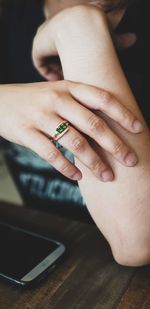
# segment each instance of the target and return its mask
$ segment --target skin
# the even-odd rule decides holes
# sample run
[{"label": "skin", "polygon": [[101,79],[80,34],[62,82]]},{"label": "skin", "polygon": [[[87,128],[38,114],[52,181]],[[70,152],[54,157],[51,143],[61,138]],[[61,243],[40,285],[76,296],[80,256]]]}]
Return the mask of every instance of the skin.
[{"label": "skin", "polygon": [[[0,85],[0,92],[1,99],[0,108],[0,135],[11,142],[16,143],[29,148],[38,154],[52,165],[64,175],[73,180],[79,180],[82,176],[81,171],[73,164],[63,156],[61,152],[57,149],[49,139],[51,131],[53,133],[58,125],[66,117],[73,125],[65,136],[62,145],[70,150],[82,163],[86,165],[97,178],[102,181],[111,181],[113,178],[113,173],[107,163],[102,160],[90,145],[85,137],[79,131],[79,130],[94,139],[100,144],[95,133],[90,131],[87,125],[87,121],[91,117],[98,120],[101,119],[89,110],[95,103],[95,109],[101,109],[102,100],[99,100],[100,95],[103,96],[105,92],[97,88],[79,83],[75,83],[67,81],[37,83],[22,85]],[[112,97],[112,104],[114,108],[110,114],[106,106],[105,112],[131,132],[136,133],[140,131],[141,127],[137,128],[138,122],[132,113],[125,109],[116,99]],[[113,152],[116,143],[121,141],[107,126],[105,139],[109,141],[102,146],[106,147],[110,143]],[[125,158],[132,150],[124,144],[124,148],[121,155],[116,155],[116,159],[126,166],[131,166],[136,164],[137,160],[135,156],[134,162],[125,162]],[[80,153],[78,150],[81,143],[85,143],[84,152]],[[128,117],[124,120],[124,114]],[[86,98],[90,95],[88,102]],[[67,115],[63,112],[67,110]],[[98,164],[95,166],[95,161]]]},{"label": "skin", "polygon": [[[65,118],[73,124],[61,144],[68,149],[96,176],[99,181],[112,181],[114,176],[111,166],[100,156],[96,152],[90,145],[86,136],[88,136],[95,140],[101,147],[107,149],[113,155],[116,144],[121,143],[123,144],[121,153],[115,154],[115,159],[125,166],[135,166],[138,160],[135,152],[111,130],[102,118],[95,115],[93,110],[100,110],[133,134],[136,134],[142,131],[142,128],[136,117],[128,110],[112,95],[110,95],[113,108],[111,111],[104,105],[104,97],[108,94],[102,89],[81,83],[65,81],[51,82],[29,84],[5,85],[0,85],[0,95],[1,99],[0,104],[0,136],[10,141],[29,148],[46,160],[65,176],[74,180],[79,180],[82,176],[80,169],[65,158],[49,139],[54,135],[56,127]],[[94,117],[95,121],[100,121],[106,126],[106,135],[102,144],[96,133],[91,131],[87,125],[88,119]],[[49,80],[51,81],[55,78],[50,66]],[[84,152],[79,151],[80,145],[84,142]],[[127,160],[129,154],[133,154],[132,160]],[[65,109],[68,114],[64,113]],[[90,99],[87,101],[87,96]]]},{"label": "skin", "polygon": [[[66,8],[71,7],[78,5],[84,4],[86,5],[88,4],[93,5],[99,8],[101,8],[101,0],[90,0],[92,1],[86,0],[69,0],[71,1],[65,0],[58,0],[60,1],[52,0],[45,0],[45,5],[44,10],[46,18],[51,18],[58,13]],[[118,35],[117,36],[114,32],[113,34],[115,43],[118,48],[122,49],[130,47],[135,43],[136,39],[136,34],[134,33],[126,33]],[[113,31],[114,31],[125,14],[126,8],[123,8],[119,10],[115,10],[111,12],[107,13],[107,18],[110,26]]]},{"label": "skin", "polygon": [[[82,5],[64,10],[51,19],[47,20],[46,24],[41,27],[34,41],[33,50],[33,58],[35,65],[40,72],[44,75],[45,57],[58,54],[62,63],[64,78],[68,80],[82,82],[99,87],[106,90],[113,95],[125,106],[131,110],[141,121],[143,125],[143,132],[135,136],[126,132],[119,126],[104,115],[100,114],[120,137],[126,140],[129,145],[132,146],[137,153],[139,158],[139,164],[134,168],[128,169],[118,163],[114,159],[108,152],[104,151],[91,140],[92,147],[96,150],[99,155],[104,157],[112,167],[115,173],[115,180],[106,184],[100,183],[86,167],[76,159],[77,166],[82,170],[83,177],[79,184],[83,196],[89,210],[98,227],[110,244],[114,257],[119,264],[130,266],[140,266],[150,263],[150,209],[149,205],[150,193],[150,133],[120,66],[115,50],[105,14],[100,10],[92,7]],[[91,119],[91,131],[97,133],[100,139],[103,140],[105,129],[100,122],[96,122]],[[111,98],[106,95],[104,102],[111,110]],[[115,150],[115,153],[120,153],[123,144],[118,145]],[[85,148],[83,143],[80,148],[80,153]],[[63,136],[62,141],[66,138]]]},{"label": "skin", "polygon": [[[115,10],[112,12],[107,13],[107,18],[113,36],[113,40],[115,45],[118,49],[126,49],[134,45],[137,39],[135,33],[125,33],[119,34],[115,33],[115,31],[119,23],[125,14],[126,8],[124,8],[120,10]],[[83,0],[70,0],[72,1],[64,0],[57,1],[53,0],[46,0],[45,3],[44,10],[46,18],[48,19],[52,18],[56,14],[61,11],[68,7],[72,7],[76,5],[83,4],[89,4],[94,5],[99,8],[101,7],[100,2],[101,4],[101,0],[95,0],[91,1]],[[63,79],[63,74],[62,69],[59,62],[58,63],[56,58],[55,62],[50,59],[49,64],[49,75],[45,78],[51,81],[54,81]]]}]

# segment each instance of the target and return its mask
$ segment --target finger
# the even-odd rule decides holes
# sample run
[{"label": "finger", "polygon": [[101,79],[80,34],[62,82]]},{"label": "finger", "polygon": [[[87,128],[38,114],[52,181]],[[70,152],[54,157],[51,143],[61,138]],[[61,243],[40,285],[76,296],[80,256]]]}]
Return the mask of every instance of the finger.
[{"label": "finger", "polygon": [[43,57],[41,56],[40,56],[34,52],[33,56],[32,54],[33,62],[34,66],[39,73],[44,79],[49,80],[50,80],[49,77],[50,72],[49,65],[48,67],[45,63],[45,59],[43,55]]},{"label": "finger", "polygon": [[133,46],[136,42],[137,38],[135,33],[125,33],[121,34],[114,34],[113,39],[116,47],[121,50],[127,49]]},{"label": "finger", "polygon": [[47,81],[53,82],[63,80],[63,77],[57,73],[50,70],[47,75],[47,76],[44,77],[48,80]]},{"label": "finger", "polygon": [[53,63],[51,59],[50,63],[51,71],[55,73],[55,75],[56,73],[59,79],[63,79],[63,73],[61,65],[58,63],[53,62],[55,63]]},{"label": "finger", "polygon": [[69,90],[73,97],[80,102],[85,106],[92,109],[99,110],[104,113],[119,124],[121,126],[130,132],[135,133],[139,133],[141,132],[143,128],[141,123],[134,115],[131,111],[130,111],[122,104],[112,95],[106,91],[95,87],[83,84],[69,82],[68,85]]},{"label": "finger", "polygon": [[104,120],[96,115],[94,113],[70,98],[69,98],[68,102],[66,98],[65,104],[59,104],[59,115],[64,118],[71,122],[76,129],[84,133],[89,136],[97,142],[101,147],[112,155],[116,159],[122,164],[126,166],[132,166],[136,165],[138,160],[136,155],[131,149],[128,145],[127,145],[112,131]]},{"label": "finger", "polygon": [[[61,67],[59,64],[60,63],[52,63],[52,59],[54,58],[53,56],[51,60],[51,57],[49,57],[45,64],[45,78],[50,81],[56,81],[61,80],[63,79],[63,75]],[[44,67],[44,64],[43,65]]]},{"label": "finger", "polygon": [[58,65],[52,64],[50,60],[50,64],[45,57],[37,59],[36,60],[36,68],[42,77],[49,81],[55,81],[62,80],[63,78],[63,73],[61,68],[59,67],[58,69]]},{"label": "finger", "polygon": [[[102,160],[92,148],[83,135],[82,135],[74,128],[70,125],[69,129],[66,134],[59,138],[59,143],[73,153],[75,157],[79,159],[86,167],[88,167],[95,176],[105,182],[108,181],[112,181],[114,177],[112,171],[108,165],[104,162]],[[63,120],[57,116],[51,120],[51,123],[49,117],[43,119],[43,123],[41,128],[39,129],[41,130],[46,134],[52,136],[55,134],[55,130],[60,123],[64,121]]]},{"label": "finger", "polygon": [[[39,27],[37,33],[34,38],[33,42],[32,51],[32,57],[33,63],[35,67],[42,76],[46,79],[48,79],[48,75],[50,71],[49,72],[49,68],[47,65],[47,58],[48,60],[50,56],[54,57],[58,55],[57,48],[56,50],[55,45],[51,36],[50,31],[48,24],[49,24],[47,20],[46,22]],[[49,38],[50,39],[45,39],[45,38]]]},{"label": "finger", "polygon": [[52,82],[60,80],[58,74],[54,72],[50,71],[48,75],[47,76],[47,80]]},{"label": "finger", "polygon": [[27,136],[24,136],[24,140],[25,144],[42,158],[59,171],[60,173],[69,178],[76,181],[81,179],[82,175],[79,169],[63,156],[63,155],[46,136],[36,130],[31,129],[33,130],[29,131]]}]

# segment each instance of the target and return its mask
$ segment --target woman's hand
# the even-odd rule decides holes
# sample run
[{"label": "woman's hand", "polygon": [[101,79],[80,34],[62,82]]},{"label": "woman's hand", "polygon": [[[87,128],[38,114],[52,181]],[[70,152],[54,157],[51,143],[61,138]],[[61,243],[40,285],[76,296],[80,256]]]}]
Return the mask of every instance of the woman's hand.
[{"label": "woman's hand", "polygon": [[64,119],[70,122],[70,129],[59,141],[61,145],[68,149],[86,166],[90,169],[95,176],[103,181],[110,181],[114,178],[111,168],[97,154],[92,148],[88,142],[85,135],[89,136],[121,163],[126,166],[134,166],[137,162],[136,156],[128,146],[111,130],[103,119],[97,116],[90,110],[91,106],[94,110],[99,110],[117,122],[124,128],[133,133],[138,133],[141,129],[141,125],[131,112],[121,105],[114,97],[102,90],[95,87],[68,81],[52,82],[48,82],[22,85],[0,85],[0,95],[1,99],[0,104],[0,135],[4,138],[10,141],[24,146],[29,148],[46,160],[65,176],[75,180],[81,179],[82,175],[78,168],[69,161],[63,155],[49,139],[54,136],[57,127]]}]

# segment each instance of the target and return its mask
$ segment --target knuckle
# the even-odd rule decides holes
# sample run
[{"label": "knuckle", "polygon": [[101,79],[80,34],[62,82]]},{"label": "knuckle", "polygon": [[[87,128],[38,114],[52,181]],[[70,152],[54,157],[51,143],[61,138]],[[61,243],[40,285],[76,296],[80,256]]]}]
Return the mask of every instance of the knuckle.
[{"label": "knuckle", "polygon": [[90,162],[92,163],[89,164],[89,168],[94,171],[99,170],[100,170],[104,169],[104,165],[101,160],[97,159]]},{"label": "knuckle", "polygon": [[49,163],[53,163],[58,159],[59,155],[59,151],[55,150],[51,150],[53,151],[48,151],[48,153],[46,153],[44,157],[45,157],[45,158]]},{"label": "knuckle", "polygon": [[63,163],[63,164],[60,169],[60,170],[63,174],[70,175],[71,170],[70,167],[70,163]]},{"label": "knuckle", "polygon": [[111,102],[112,98],[111,94],[110,93],[103,90],[102,91],[101,90],[99,94],[101,101],[105,104],[109,104]]},{"label": "knuckle", "polygon": [[60,104],[62,101],[62,95],[59,91],[55,91],[53,94],[54,99],[56,104]]},{"label": "knuckle", "polygon": [[48,105],[51,104],[51,103],[55,105],[60,104],[62,101],[62,93],[59,91],[55,89],[53,89],[49,87],[46,89],[45,98],[46,105],[50,106]]},{"label": "knuckle", "polygon": [[66,92],[63,91],[63,88],[62,90],[56,91],[56,90],[52,93],[51,100],[52,105],[51,105],[53,109],[54,111],[55,109],[55,112],[59,113],[61,110],[64,111],[64,108],[68,102],[68,98]]},{"label": "knuckle", "polygon": [[49,83],[50,82],[45,82],[47,83],[44,83],[38,87],[35,99],[37,103],[36,105],[35,103],[35,107],[38,112],[38,110],[40,111],[44,111],[47,106],[49,106],[49,105],[52,100],[52,94],[53,90],[51,90]]},{"label": "knuckle", "polygon": [[68,85],[72,82],[68,80],[60,80],[59,83],[61,86],[63,90],[64,88],[67,89]]},{"label": "knuckle", "polygon": [[100,131],[104,131],[105,128],[105,124],[103,120],[101,119],[100,119],[94,115],[91,115],[88,119],[88,125],[91,132]]},{"label": "knuckle", "polygon": [[128,121],[129,121],[129,115],[127,111],[124,111],[122,117],[124,122],[125,120],[125,122]]},{"label": "knuckle", "polygon": [[34,122],[40,126],[41,126],[42,122],[43,124],[43,119],[44,113],[41,109],[39,105],[39,108],[38,108],[34,110],[33,111],[32,115],[33,119]]},{"label": "knuckle", "polygon": [[120,141],[118,142],[114,145],[113,154],[113,155],[118,156],[116,155],[121,155],[123,151],[124,147],[124,144]]},{"label": "knuckle", "polygon": [[132,124],[134,120],[134,116],[131,115],[133,114],[131,114],[126,110],[124,110],[123,115],[123,121],[127,123]]},{"label": "knuckle", "polygon": [[41,130],[43,130],[45,128],[45,124],[47,120],[47,109],[43,106],[40,107],[39,105],[39,109],[35,110],[33,110],[32,115],[32,123],[34,126],[35,127]]},{"label": "knuckle", "polygon": [[75,136],[72,140],[73,149],[78,152],[79,151],[83,150],[85,147],[86,142],[85,142],[84,138],[77,136]]},{"label": "knuckle", "polygon": [[51,92],[49,88],[50,87],[47,87],[45,95],[45,100],[48,105],[51,101],[53,101],[57,100],[58,96],[58,95],[56,91],[57,90],[51,89]]}]

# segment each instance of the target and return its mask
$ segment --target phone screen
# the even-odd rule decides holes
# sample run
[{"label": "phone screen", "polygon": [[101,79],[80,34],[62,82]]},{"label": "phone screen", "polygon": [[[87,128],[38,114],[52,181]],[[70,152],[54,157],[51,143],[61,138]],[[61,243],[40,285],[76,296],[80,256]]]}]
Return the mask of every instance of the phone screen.
[{"label": "phone screen", "polygon": [[37,235],[32,234],[7,225],[0,224],[0,273],[5,276],[18,280],[23,277],[41,262],[45,258],[53,252],[60,245],[50,240],[43,238]]}]

